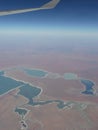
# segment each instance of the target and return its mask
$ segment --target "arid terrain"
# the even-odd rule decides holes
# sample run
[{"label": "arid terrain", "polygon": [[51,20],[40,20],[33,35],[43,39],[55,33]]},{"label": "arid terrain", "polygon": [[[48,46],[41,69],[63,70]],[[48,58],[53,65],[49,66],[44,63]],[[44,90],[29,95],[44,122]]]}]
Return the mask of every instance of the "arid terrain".
[{"label": "arid terrain", "polygon": [[[3,48],[3,45],[0,52],[0,69],[5,71],[5,76],[19,80],[23,82],[32,84],[34,86],[39,86],[43,90],[41,94],[33,99],[37,102],[39,101],[58,100],[64,101],[67,104],[65,108],[59,109],[56,102],[51,103],[43,105],[32,106],[27,104],[27,99],[21,95],[17,95],[19,88],[17,88],[6,94],[0,97],[0,130],[22,130],[20,129],[29,130],[98,130],[98,53],[93,51],[92,52],[92,46],[85,46],[83,45],[77,46],[77,44],[74,46],[71,45],[67,46],[65,45],[60,48],[59,47],[50,48],[50,47],[42,49],[42,48],[35,47],[31,44],[25,45],[24,43],[24,47],[16,46],[16,48],[12,47],[13,48],[7,47]],[[65,80],[63,77],[64,73],[72,73],[77,74],[79,78],[87,79],[93,81],[94,85],[95,95],[90,95],[80,93],[85,90],[85,86],[78,80]],[[33,77],[27,74],[23,70],[23,68],[28,68],[33,69],[31,68],[41,69],[50,72],[54,74],[56,73],[60,75],[57,79],[46,76],[45,78]],[[28,109],[29,113],[25,116],[24,120],[18,113],[13,112],[16,107],[22,107]],[[22,120],[26,121],[27,126],[26,128],[22,126],[21,121]],[[69,52],[65,51],[69,49]],[[96,45],[95,48],[93,47],[96,51]]]}]

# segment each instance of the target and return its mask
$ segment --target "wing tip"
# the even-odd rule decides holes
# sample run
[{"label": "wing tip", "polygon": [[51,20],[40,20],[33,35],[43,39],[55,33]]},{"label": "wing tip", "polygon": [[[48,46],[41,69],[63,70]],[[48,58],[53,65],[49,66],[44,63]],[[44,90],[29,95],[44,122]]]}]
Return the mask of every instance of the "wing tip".
[{"label": "wing tip", "polygon": [[41,8],[46,9],[51,9],[56,7],[57,5],[61,0],[53,0],[43,5]]}]

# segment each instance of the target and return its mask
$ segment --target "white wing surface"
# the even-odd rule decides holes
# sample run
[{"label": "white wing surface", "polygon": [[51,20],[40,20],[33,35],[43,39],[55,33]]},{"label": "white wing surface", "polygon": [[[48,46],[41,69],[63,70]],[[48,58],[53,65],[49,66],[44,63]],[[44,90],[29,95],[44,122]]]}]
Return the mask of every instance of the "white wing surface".
[{"label": "white wing surface", "polygon": [[31,8],[27,9],[15,10],[1,11],[0,12],[0,16],[9,15],[16,14],[29,12],[41,10],[47,9],[51,9],[56,7],[56,5],[61,1],[59,0],[53,0],[49,2],[38,8]]}]

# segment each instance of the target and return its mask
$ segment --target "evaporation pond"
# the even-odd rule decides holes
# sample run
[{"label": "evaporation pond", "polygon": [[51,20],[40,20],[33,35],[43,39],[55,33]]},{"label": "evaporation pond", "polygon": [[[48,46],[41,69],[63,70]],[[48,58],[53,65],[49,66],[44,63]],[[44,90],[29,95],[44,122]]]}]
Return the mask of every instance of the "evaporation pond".
[{"label": "evaporation pond", "polygon": [[17,93],[23,96],[29,100],[29,102],[30,102],[34,101],[32,99],[40,94],[41,90],[40,88],[32,86],[28,84],[25,84],[25,85],[19,88],[19,93]]},{"label": "evaporation pond", "polygon": [[33,77],[41,77],[39,78],[44,77],[47,75],[47,72],[42,70],[34,69],[24,69],[24,72],[29,75]]},{"label": "evaporation pond", "polygon": [[8,77],[6,77],[2,75],[0,75],[0,95],[4,94],[11,90],[16,88],[24,84],[23,82],[17,81]]}]

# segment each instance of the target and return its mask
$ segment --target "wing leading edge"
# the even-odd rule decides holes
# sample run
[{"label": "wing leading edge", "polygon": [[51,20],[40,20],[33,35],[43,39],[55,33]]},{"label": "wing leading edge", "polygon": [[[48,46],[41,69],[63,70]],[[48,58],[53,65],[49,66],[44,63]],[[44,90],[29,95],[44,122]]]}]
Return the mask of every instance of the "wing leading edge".
[{"label": "wing leading edge", "polygon": [[0,12],[0,16],[9,15],[16,14],[29,12],[41,10],[47,9],[51,9],[56,7],[56,5],[61,1],[59,0],[53,0],[49,2],[38,8],[31,8],[27,9],[15,10],[1,11]]}]

